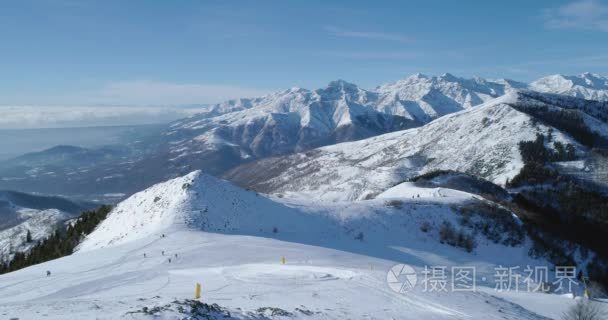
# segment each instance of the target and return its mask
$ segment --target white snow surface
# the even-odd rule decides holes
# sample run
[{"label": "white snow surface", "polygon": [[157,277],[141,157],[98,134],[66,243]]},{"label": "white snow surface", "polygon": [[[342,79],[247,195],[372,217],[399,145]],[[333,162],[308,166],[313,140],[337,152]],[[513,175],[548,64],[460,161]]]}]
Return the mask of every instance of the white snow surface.
[{"label": "white snow surface", "polygon": [[423,122],[427,122],[440,116],[476,106],[514,90],[527,88],[525,84],[509,80],[488,80],[478,77],[471,79],[460,78],[448,73],[438,76],[429,76],[419,73],[398,81],[377,87],[376,91],[380,93],[380,98],[376,108],[385,112],[400,115]]},{"label": "white snow surface", "polygon": [[478,105],[517,89],[526,88],[525,84],[509,80],[488,80],[480,78],[466,79],[447,74],[437,77],[417,74],[404,79],[368,90],[343,80],[332,81],[326,87],[314,90],[294,88],[269,94],[258,98],[246,98],[229,101],[209,107],[209,111],[173,123],[166,133],[166,138],[173,139],[171,151],[175,160],[202,150],[236,149],[243,159],[289,153],[338,142],[355,140],[401,129],[419,126],[441,116]]},{"label": "white snow surface", "polygon": [[[281,168],[277,174],[262,177],[250,185],[259,190],[294,197],[301,197],[335,201],[368,199],[395,185],[415,176],[438,169],[468,172],[500,185],[518,174],[523,165],[519,149],[519,142],[535,140],[537,133],[547,134],[551,128],[536,121],[529,115],[514,108],[510,105],[524,98],[515,91],[478,106],[441,117],[421,127],[386,134],[358,141],[342,143],[316,149],[310,152],[263,160],[229,173],[228,178],[248,182],[247,174],[258,172],[260,167]],[[578,149],[583,148],[574,139],[558,130],[553,130],[554,139],[565,144],[571,143]]]},{"label": "white snow surface", "polygon": [[555,93],[587,99],[594,100],[604,101],[608,100],[608,78],[597,74],[587,72],[577,76],[552,75],[536,80],[530,84],[530,89],[541,92]]},{"label": "white snow surface", "polygon": [[[47,237],[55,230],[57,225],[71,216],[59,210],[55,209],[38,210],[29,208],[15,207],[14,210],[16,213],[16,223],[4,229],[0,230],[0,257],[5,258],[12,257],[15,253],[28,251],[32,247],[39,241]],[[32,238],[31,242],[26,241],[28,230]]]},{"label": "white snow surface", "polygon": [[[419,198],[401,197],[394,189],[378,200],[329,203],[276,199],[246,191],[198,171],[154,186],[131,197],[117,206],[95,231],[86,238],[76,254],[0,276],[0,316],[7,318],[32,319],[184,319],[174,308],[149,315],[128,312],[170,304],[175,300],[192,299],[196,282],[202,283],[202,302],[220,304],[229,310],[236,319],[558,319],[561,313],[574,303],[573,299],[557,294],[501,292],[495,290],[492,281],[495,266],[545,265],[545,261],[535,260],[526,255],[530,243],[517,247],[506,247],[477,236],[478,246],[472,253],[440,243],[437,237],[438,227],[444,220],[457,224],[456,208],[481,201],[468,194],[444,189],[437,198],[432,191]],[[409,292],[395,293],[386,283],[388,269],[399,263],[409,263],[420,275],[425,266],[475,266],[478,290],[474,292],[427,292],[421,282]],[[259,308],[278,308],[291,312],[291,316],[280,316]],[[431,227],[427,232],[420,231],[422,223]],[[49,278],[45,276],[46,269],[53,273]],[[403,192],[412,186],[400,186]]]},{"label": "white snow surface", "polygon": [[396,198],[402,198],[402,197],[415,199],[438,198],[444,198],[451,201],[461,201],[473,198],[477,199],[481,199],[481,197],[465,192],[447,188],[436,187],[438,188],[424,188],[415,186],[415,184],[411,182],[405,182],[388,189],[376,196],[377,199]]},{"label": "white snow surface", "polygon": [[[73,217],[74,213],[69,213],[53,207],[49,205],[47,199],[41,198],[31,195],[20,194],[12,195],[11,192],[0,192],[0,262],[5,261],[13,257],[15,253],[28,251],[31,248],[39,241],[47,237],[53,232],[59,224],[64,222]],[[13,200],[13,196],[23,197],[27,200]],[[27,234],[29,230],[32,241],[27,243]],[[47,203],[41,206],[37,201],[44,202],[46,199]],[[62,208],[60,202],[57,207]]]},{"label": "white snow surface", "polygon": [[[244,159],[289,153],[338,142],[355,140],[388,132],[422,125],[442,116],[481,105],[493,99],[518,90],[531,90],[603,101],[608,100],[608,78],[588,72],[577,76],[554,75],[545,77],[528,84],[506,79],[490,80],[477,77],[466,79],[447,73],[440,76],[430,76],[418,73],[403,79],[368,90],[343,80],[332,81],[324,88],[310,90],[296,87],[255,98],[244,98],[228,101],[207,107],[205,112],[174,122],[165,135],[174,139],[171,150],[174,160],[206,150],[217,150],[227,147]],[[351,126],[360,131],[349,132]]]}]

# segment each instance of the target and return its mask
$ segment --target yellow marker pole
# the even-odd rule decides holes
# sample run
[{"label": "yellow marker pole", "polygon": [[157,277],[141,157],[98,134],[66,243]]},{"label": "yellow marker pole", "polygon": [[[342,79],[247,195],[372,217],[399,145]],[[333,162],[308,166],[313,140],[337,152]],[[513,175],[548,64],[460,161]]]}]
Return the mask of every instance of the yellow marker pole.
[{"label": "yellow marker pole", "polygon": [[286,263],[286,258],[283,256],[281,259],[281,263],[284,264]]},{"label": "yellow marker pole", "polygon": [[589,299],[588,289],[586,280],[587,280],[583,275],[582,279],[584,286],[584,298]]},{"label": "yellow marker pole", "polygon": [[195,299],[200,299],[201,295],[201,285],[200,283],[196,283],[195,290]]}]

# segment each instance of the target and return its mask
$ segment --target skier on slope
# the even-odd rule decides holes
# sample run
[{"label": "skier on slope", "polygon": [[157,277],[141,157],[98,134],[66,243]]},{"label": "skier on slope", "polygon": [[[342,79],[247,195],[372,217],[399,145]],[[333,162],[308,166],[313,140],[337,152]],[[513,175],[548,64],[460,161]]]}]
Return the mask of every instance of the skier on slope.
[{"label": "skier on slope", "polygon": [[46,272],[46,276],[49,277],[51,276],[51,273],[48,269]]}]

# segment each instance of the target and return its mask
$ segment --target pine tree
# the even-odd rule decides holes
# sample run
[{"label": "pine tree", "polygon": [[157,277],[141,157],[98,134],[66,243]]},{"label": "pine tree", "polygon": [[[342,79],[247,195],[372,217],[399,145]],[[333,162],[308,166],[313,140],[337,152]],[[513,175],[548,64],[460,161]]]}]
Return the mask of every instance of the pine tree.
[{"label": "pine tree", "polygon": [[[111,210],[111,207],[103,205],[96,210],[83,212],[73,225],[57,229],[50,235],[46,239],[37,241],[37,243],[27,254],[23,252],[17,252],[10,261],[0,262],[0,274],[10,272],[36,264],[44,262],[71,254],[84,236],[92,232],[100,222],[104,220],[107,215]],[[26,237],[28,242],[32,242],[31,235],[29,229]]]}]

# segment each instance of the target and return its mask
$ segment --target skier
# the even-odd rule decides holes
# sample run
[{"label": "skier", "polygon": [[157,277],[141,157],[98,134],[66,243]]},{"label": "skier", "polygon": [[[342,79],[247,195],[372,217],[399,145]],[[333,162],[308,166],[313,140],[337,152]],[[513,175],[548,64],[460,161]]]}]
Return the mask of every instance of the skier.
[{"label": "skier", "polygon": [[176,252],[174,256],[175,256],[175,259],[177,259],[178,255]]},{"label": "skier", "polygon": [[161,253],[164,257],[165,252],[164,249],[162,252],[161,250]]},{"label": "skier", "polygon": [[168,262],[171,263],[171,258],[168,258]]},{"label": "skier", "polygon": [[48,269],[46,272],[46,276],[49,277],[51,276],[51,273]]},{"label": "skier", "polygon": [[146,258],[147,257],[146,253],[143,253],[143,257]]}]

